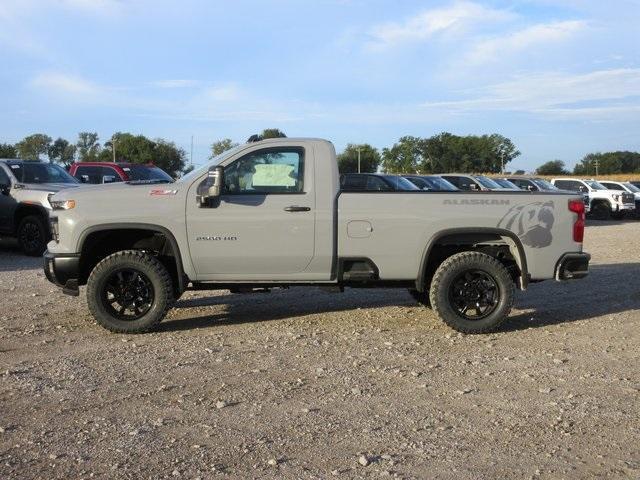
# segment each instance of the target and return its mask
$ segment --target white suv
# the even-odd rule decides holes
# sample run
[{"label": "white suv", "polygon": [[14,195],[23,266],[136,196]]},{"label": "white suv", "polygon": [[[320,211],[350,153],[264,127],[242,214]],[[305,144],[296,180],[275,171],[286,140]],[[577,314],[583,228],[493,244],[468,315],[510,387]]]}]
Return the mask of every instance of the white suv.
[{"label": "white suv", "polygon": [[630,193],[634,195],[635,203],[635,213],[636,217],[640,217],[640,188],[629,182],[622,182],[606,180],[603,180],[598,182],[610,190],[621,190]]},{"label": "white suv", "polygon": [[623,190],[610,190],[593,179],[588,180],[572,178],[555,178],[550,181],[559,189],[580,192],[585,192],[589,195],[591,215],[595,218],[601,220],[605,220],[611,217],[617,219],[622,219],[626,212],[633,213],[635,209],[634,195]]}]

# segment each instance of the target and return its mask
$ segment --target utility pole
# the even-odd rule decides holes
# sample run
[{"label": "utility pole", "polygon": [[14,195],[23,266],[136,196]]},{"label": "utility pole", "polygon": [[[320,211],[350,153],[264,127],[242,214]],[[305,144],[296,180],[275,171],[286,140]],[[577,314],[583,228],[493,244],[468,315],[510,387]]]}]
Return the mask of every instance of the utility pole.
[{"label": "utility pole", "polygon": [[359,146],[357,150],[358,152],[358,173],[361,173],[361,149]]},{"label": "utility pole", "polygon": [[594,163],[595,165],[595,176],[598,177],[599,165],[599,161],[597,158]]},{"label": "utility pole", "polygon": [[192,167],[193,165],[193,134],[191,137],[190,160],[190,163]]},{"label": "utility pole", "polygon": [[116,163],[116,142],[115,135],[116,134],[112,135],[112,155],[113,163]]},{"label": "utility pole", "polygon": [[504,152],[505,151],[501,152],[501,174],[504,175]]}]

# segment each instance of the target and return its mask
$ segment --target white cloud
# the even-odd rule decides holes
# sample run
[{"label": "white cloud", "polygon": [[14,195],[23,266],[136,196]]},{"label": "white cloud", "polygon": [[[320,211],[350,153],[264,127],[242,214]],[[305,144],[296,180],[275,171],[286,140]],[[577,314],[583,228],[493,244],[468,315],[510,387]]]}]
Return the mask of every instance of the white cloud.
[{"label": "white cloud", "polygon": [[510,19],[514,16],[508,11],[488,8],[476,3],[465,1],[459,1],[445,7],[423,11],[401,23],[390,23],[374,26],[369,33],[373,39],[373,46],[378,47],[392,46],[400,43],[425,40],[436,34],[451,31],[461,30],[473,24],[480,24]]},{"label": "white cloud", "polygon": [[53,0],[53,6],[60,5],[69,9],[76,11],[92,13],[103,15],[104,14],[109,14],[111,15],[120,13],[124,7],[124,3],[120,0]]},{"label": "white cloud", "polygon": [[49,96],[71,96],[78,99],[82,98],[93,97],[101,93],[103,89],[95,84],[81,77],[65,73],[57,72],[45,72],[37,75],[31,80],[30,86]]},{"label": "white cloud", "polygon": [[572,36],[586,27],[586,22],[578,20],[570,20],[532,25],[522,30],[504,35],[495,37],[478,42],[472,49],[467,57],[467,61],[475,64],[479,64],[491,61],[497,61],[503,59],[503,55],[525,50],[533,46],[554,44],[564,40]]},{"label": "white cloud", "polygon": [[427,102],[422,107],[455,111],[516,111],[552,115],[583,115],[591,117],[599,116],[604,117],[615,112],[620,113],[625,112],[630,113],[637,112],[640,107],[636,97],[640,97],[640,69],[621,69],[601,70],[582,74],[548,73],[520,76],[514,79],[466,92],[468,94],[476,94],[475,98],[442,102]]}]

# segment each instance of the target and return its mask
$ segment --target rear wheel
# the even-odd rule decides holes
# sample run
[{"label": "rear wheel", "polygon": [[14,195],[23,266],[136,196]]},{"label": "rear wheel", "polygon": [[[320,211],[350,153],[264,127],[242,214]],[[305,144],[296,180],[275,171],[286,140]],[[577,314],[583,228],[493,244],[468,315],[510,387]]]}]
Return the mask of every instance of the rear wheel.
[{"label": "rear wheel", "polygon": [[48,240],[48,233],[43,219],[36,215],[28,215],[21,220],[18,226],[17,233],[17,237],[20,247],[26,255],[33,256],[41,256],[45,251]]},{"label": "rear wheel", "polygon": [[462,252],[447,258],[436,270],[430,288],[430,300],[434,310],[443,321],[452,328],[463,333],[485,333],[495,330],[508,316],[514,302],[515,288],[513,279],[503,264],[489,255],[478,252]]},{"label": "rear wheel", "polygon": [[151,330],[162,320],[174,302],[172,279],[164,265],[153,256],[141,251],[128,250],[115,253],[102,260],[92,271],[87,282],[87,297],[89,309],[98,323],[110,331],[120,333],[139,333]]}]

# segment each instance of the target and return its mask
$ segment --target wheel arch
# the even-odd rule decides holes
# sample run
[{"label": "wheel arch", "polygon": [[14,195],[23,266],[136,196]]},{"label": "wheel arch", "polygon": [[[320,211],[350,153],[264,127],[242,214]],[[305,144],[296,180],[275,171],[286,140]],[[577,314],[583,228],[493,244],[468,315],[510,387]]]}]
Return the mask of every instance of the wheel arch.
[{"label": "wheel arch", "polygon": [[[80,277],[80,284],[84,284],[92,268],[96,263],[96,257],[102,254],[91,255],[89,250],[98,245],[100,241],[111,238],[117,238],[119,243],[116,248],[117,250],[135,247],[137,242],[138,248],[151,244],[143,240],[153,241],[152,237],[159,235],[166,241],[162,244],[157,244],[167,256],[172,257],[175,264],[175,271],[171,272],[175,278],[176,284],[176,291],[181,293],[185,290],[188,280],[186,275],[178,242],[170,230],[160,225],[140,223],[111,223],[91,226],[83,231],[78,239],[77,250],[81,254]],[[118,237],[118,232],[129,234],[124,237]],[[113,253],[112,249],[106,249],[101,252]],[[82,259],[87,253],[88,257],[83,264]],[[134,245],[128,245],[131,241]]]},{"label": "wheel arch", "polygon": [[436,246],[449,245],[472,246],[480,243],[485,245],[495,241],[497,245],[507,245],[519,270],[520,289],[525,290],[529,282],[529,275],[525,250],[521,240],[514,232],[505,229],[488,227],[480,228],[454,228],[442,230],[432,237],[424,250],[416,280],[416,290],[423,292],[428,288],[427,281],[427,276],[430,270],[434,270],[432,261],[438,261],[434,254]]},{"label": "wheel arch", "polygon": [[22,219],[30,215],[34,215],[42,217],[45,225],[46,232],[49,233],[49,221],[48,223],[49,214],[46,208],[39,204],[33,203],[28,203],[20,202],[16,207],[13,217],[13,228],[14,232],[17,232],[18,227]]}]

